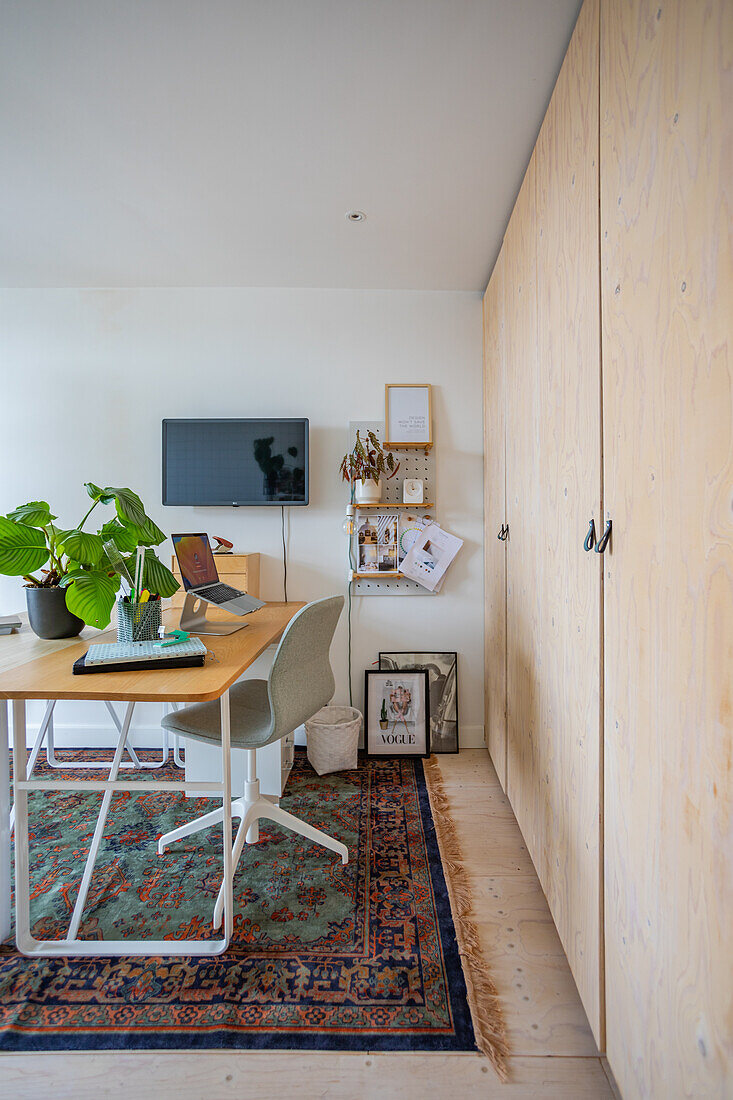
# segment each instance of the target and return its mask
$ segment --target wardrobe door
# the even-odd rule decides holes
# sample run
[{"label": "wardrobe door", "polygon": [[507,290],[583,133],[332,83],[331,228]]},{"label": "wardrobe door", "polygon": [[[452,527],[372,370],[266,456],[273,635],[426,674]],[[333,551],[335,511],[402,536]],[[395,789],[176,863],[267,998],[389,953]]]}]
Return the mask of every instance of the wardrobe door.
[{"label": "wardrobe door", "polygon": [[506,519],[505,492],[505,413],[503,336],[503,251],[497,261],[483,301],[484,360],[484,486],[485,570],[484,590],[485,612],[485,740],[502,786],[506,790],[506,543],[502,535]]},{"label": "wardrobe door", "polygon": [[537,293],[539,417],[537,443],[540,453],[538,522],[530,537],[541,550],[538,566],[538,651],[539,691],[534,739],[537,815],[535,834],[526,838],[598,1046],[603,1047],[601,774],[602,770],[600,693],[602,557],[583,548],[591,517],[598,526],[601,516],[600,280],[598,150],[599,0],[585,0],[536,145]]},{"label": "wardrobe door", "polygon": [[505,319],[506,436],[507,520],[509,527],[507,553],[507,793],[533,859],[539,835],[540,763],[538,756],[540,677],[539,575],[542,552],[537,536],[540,522],[540,492],[539,409],[537,368],[536,259],[537,254],[535,182],[535,157],[533,153],[504,240]]},{"label": "wardrobe door", "polygon": [[507,791],[549,904],[595,1036],[602,1046],[601,902],[600,557],[582,550],[590,516],[598,517],[600,498],[600,383],[598,193],[598,0],[585,1],[505,238],[505,321],[507,408],[507,497],[509,533],[507,564]]},{"label": "wardrobe door", "polygon": [[611,543],[605,557],[605,912],[608,1056],[624,1097],[729,1097],[733,1075],[731,1024],[731,960],[733,953],[731,790],[733,667],[733,357],[731,353],[733,160],[733,8],[729,0],[604,0],[601,35],[602,290],[606,508],[614,523]]}]

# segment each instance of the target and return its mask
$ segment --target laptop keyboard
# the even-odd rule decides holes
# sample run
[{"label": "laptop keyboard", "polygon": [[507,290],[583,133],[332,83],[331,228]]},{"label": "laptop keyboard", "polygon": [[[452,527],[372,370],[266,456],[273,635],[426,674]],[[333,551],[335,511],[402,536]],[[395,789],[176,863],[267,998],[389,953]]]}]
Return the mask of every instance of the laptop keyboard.
[{"label": "laptop keyboard", "polygon": [[210,586],[200,590],[200,594],[204,596],[206,600],[216,603],[223,603],[240,596],[242,592],[225,584],[219,583]]}]

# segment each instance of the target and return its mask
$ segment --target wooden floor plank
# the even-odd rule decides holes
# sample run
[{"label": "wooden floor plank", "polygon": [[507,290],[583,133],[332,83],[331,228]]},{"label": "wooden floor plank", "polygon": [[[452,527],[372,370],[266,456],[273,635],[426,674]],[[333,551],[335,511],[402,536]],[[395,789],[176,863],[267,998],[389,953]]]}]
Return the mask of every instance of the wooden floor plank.
[{"label": "wooden floor plank", "polygon": [[564,1058],[511,1058],[509,1083],[501,1084],[485,1060],[474,1055],[407,1054],[267,1053],[213,1053],[130,1054],[122,1053],[6,1056],[3,1061],[4,1095],[20,1100],[96,1100],[123,1095],[138,1100],[202,1100],[260,1100],[281,1095],[297,1100],[355,1100],[382,1100],[398,1096],[403,1100],[437,1100],[451,1095],[496,1100],[612,1100],[612,1092],[598,1059]]},{"label": "wooden floor plank", "polygon": [[479,938],[487,963],[500,995],[508,1030],[510,1048],[515,1055],[578,1056],[597,1056],[598,1052],[554,924],[542,918],[529,918],[512,913],[495,922],[481,920],[477,925]]},{"label": "wooden floor plank", "polygon": [[500,837],[507,840],[514,840],[524,846],[524,840],[520,829],[515,819],[504,810],[479,806],[469,803],[463,804],[451,798],[451,810],[457,831],[463,835],[475,833],[481,834],[485,837]]},{"label": "wooden floor plank", "polygon": [[444,784],[452,788],[459,787],[480,786],[484,788],[493,788],[501,792],[501,788],[496,772],[486,751],[481,749],[463,751],[457,754],[445,754],[436,756],[440,769]]},{"label": "wooden floor plank", "polygon": [[547,902],[536,875],[533,871],[529,873],[512,875],[475,873],[476,864],[465,861],[464,866],[468,872],[475,909],[484,922],[501,918],[528,916],[551,921],[551,916]]},{"label": "wooden floor plank", "polygon": [[607,1059],[605,1056],[601,1058],[601,1064],[607,1077],[613,1098],[613,1100],[622,1100],[621,1093],[616,1082]]},{"label": "wooden floor plank", "polygon": [[482,875],[497,874],[514,874],[531,875],[534,871],[530,856],[520,832],[516,827],[507,830],[494,826],[485,818],[479,819],[475,815],[465,821],[456,820],[456,830],[461,850],[463,861],[474,873]]}]

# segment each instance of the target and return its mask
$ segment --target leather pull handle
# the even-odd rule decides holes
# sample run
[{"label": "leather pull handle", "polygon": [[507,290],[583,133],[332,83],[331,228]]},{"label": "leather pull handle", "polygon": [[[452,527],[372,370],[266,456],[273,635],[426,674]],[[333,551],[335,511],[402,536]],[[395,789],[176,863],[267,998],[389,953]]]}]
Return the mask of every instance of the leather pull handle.
[{"label": "leather pull handle", "polygon": [[585,551],[588,552],[592,550],[594,546],[596,537],[594,519],[590,518],[589,527],[583,545]]},{"label": "leather pull handle", "polygon": [[607,520],[604,532],[597,544],[595,548],[595,552],[600,554],[604,553],[610,539],[612,528],[612,520]]}]

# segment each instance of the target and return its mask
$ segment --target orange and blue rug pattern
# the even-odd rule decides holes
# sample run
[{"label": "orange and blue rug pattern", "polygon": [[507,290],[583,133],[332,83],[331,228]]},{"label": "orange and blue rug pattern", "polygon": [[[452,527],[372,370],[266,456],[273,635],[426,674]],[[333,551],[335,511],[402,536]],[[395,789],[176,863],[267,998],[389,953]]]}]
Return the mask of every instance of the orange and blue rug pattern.
[{"label": "orange and blue rug pattern", "polygon": [[[472,1051],[477,1048],[421,760],[362,760],[357,770],[319,778],[299,751],[282,803],[285,808],[348,844],[351,862],[343,868],[339,857],[269,822],[261,822],[260,843],[246,847],[236,875],[234,937],[223,956],[173,958],[97,957],[30,959],[19,955],[11,941],[0,947],[0,1051],[80,1049],[295,1049]],[[81,938],[216,938],[210,918],[222,875],[221,828],[213,828],[176,843],[161,857],[156,854],[157,837],[216,806],[212,801],[156,791],[141,795],[115,794],[80,930]],[[102,796],[96,793],[33,792],[30,797],[31,921],[36,938],[62,938],[68,925]],[[171,767],[147,776],[178,779],[181,773]],[[39,761],[35,774],[66,778]],[[99,779],[100,773],[81,770],[74,775]]]}]

